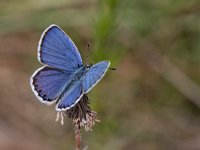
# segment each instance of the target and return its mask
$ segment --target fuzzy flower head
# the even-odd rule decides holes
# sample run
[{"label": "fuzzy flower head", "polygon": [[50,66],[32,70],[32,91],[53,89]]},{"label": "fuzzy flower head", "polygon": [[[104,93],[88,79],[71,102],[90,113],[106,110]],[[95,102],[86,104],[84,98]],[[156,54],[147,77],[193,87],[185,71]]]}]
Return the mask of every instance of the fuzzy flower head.
[{"label": "fuzzy flower head", "polygon": [[56,121],[58,121],[60,117],[61,123],[63,126],[64,122],[64,116],[62,115],[68,116],[66,117],[71,118],[73,123],[75,127],[75,129],[81,129],[79,128],[84,127],[86,131],[91,131],[93,126],[95,125],[95,122],[99,122],[101,121],[97,119],[97,114],[94,110],[93,112],[89,106],[89,100],[87,95],[85,94],[84,94],[80,101],[73,107],[68,110],[60,112],[57,113]]}]

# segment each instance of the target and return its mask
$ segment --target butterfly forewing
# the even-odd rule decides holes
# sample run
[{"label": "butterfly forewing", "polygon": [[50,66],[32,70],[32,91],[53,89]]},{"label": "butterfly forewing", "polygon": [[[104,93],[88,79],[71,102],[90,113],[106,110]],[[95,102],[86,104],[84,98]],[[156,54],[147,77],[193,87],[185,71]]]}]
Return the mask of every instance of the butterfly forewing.
[{"label": "butterfly forewing", "polygon": [[65,32],[56,25],[51,25],[44,31],[39,42],[38,51],[38,57],[39,61],[46,65],[56,68],[67,70],[74,70],[79,67],[82,66],[82,60],[77,48],[73,42],[69,37],[69,36],[64,33]]}]

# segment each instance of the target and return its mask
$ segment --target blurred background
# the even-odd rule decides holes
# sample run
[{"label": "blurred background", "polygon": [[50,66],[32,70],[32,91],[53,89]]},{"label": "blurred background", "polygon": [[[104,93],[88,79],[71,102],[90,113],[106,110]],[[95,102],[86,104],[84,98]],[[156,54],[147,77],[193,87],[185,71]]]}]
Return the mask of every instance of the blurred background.
[{"label": "blurred background", "polygon": [[54,23],[60,26],[75,42],[84,60],[87,54],[87,42],[91,42],[91,50],[88,55],[91,63],[106,59],[111,61],[111,67],[116,67],[120,71],[108,71],[105,77],[92,91],[89,96],[92,109],[98,112],[101,122],[95,125],[92,132],[86,132],[82,130],[83,147],[88,144],[89,150],[168,150],[176,149],[187,150],[200,150],[200,10],[200,0],[153,0],[149,1],[141,0],[104,0],[100,1],[94,0],[77,0],[73,1],[67,0],[14,0],[10,1],[0,0],[0,116],[0,150],[67,150],[74,149],[74,132],[72,121],[66,117],[64,127],[55,121],[56,114],[54,106],[47,106],[39,102],[33,94],[29,84],[29,78],[36,69],[42,65],[37,62],[37,46],[41,35],[45,28]]}]

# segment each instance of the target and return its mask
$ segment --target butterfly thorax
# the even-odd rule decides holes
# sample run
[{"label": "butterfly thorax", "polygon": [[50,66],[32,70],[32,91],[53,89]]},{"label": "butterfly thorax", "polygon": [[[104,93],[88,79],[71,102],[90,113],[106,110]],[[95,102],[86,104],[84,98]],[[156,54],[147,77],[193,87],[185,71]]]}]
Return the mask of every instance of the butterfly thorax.
[{"label": "butterfly thorax", "polygon": [[88,69],[86,66],[83,66],[79,68],[73,73],[72,78],[72,83],[78,81],[76,80],[81,80],[81,78],[83,78],[86,73]]}]

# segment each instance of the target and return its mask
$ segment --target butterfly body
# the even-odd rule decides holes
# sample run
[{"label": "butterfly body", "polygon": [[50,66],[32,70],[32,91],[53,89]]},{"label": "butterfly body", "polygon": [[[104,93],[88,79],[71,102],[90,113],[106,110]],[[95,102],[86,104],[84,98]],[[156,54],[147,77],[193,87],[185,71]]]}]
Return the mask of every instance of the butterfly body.
[{"label": "butterfly body", "polygon": [[82,60],[77,48],[73,42],[69,37],[61,28],[56,25],[51,25],[44,31],[39,42],[38,51],[38,59],[44,66],[35,71],[30,80],[30,83],[33,91],[37,98],[42,102],[47,104],[56,103],[56,111],[64,111],[69,109],[75,105],[82,97],[82,96],[90,91],[102,78],[105,74],[110,65],[110,61],[102,61],[94,65],[83,65]]}]

